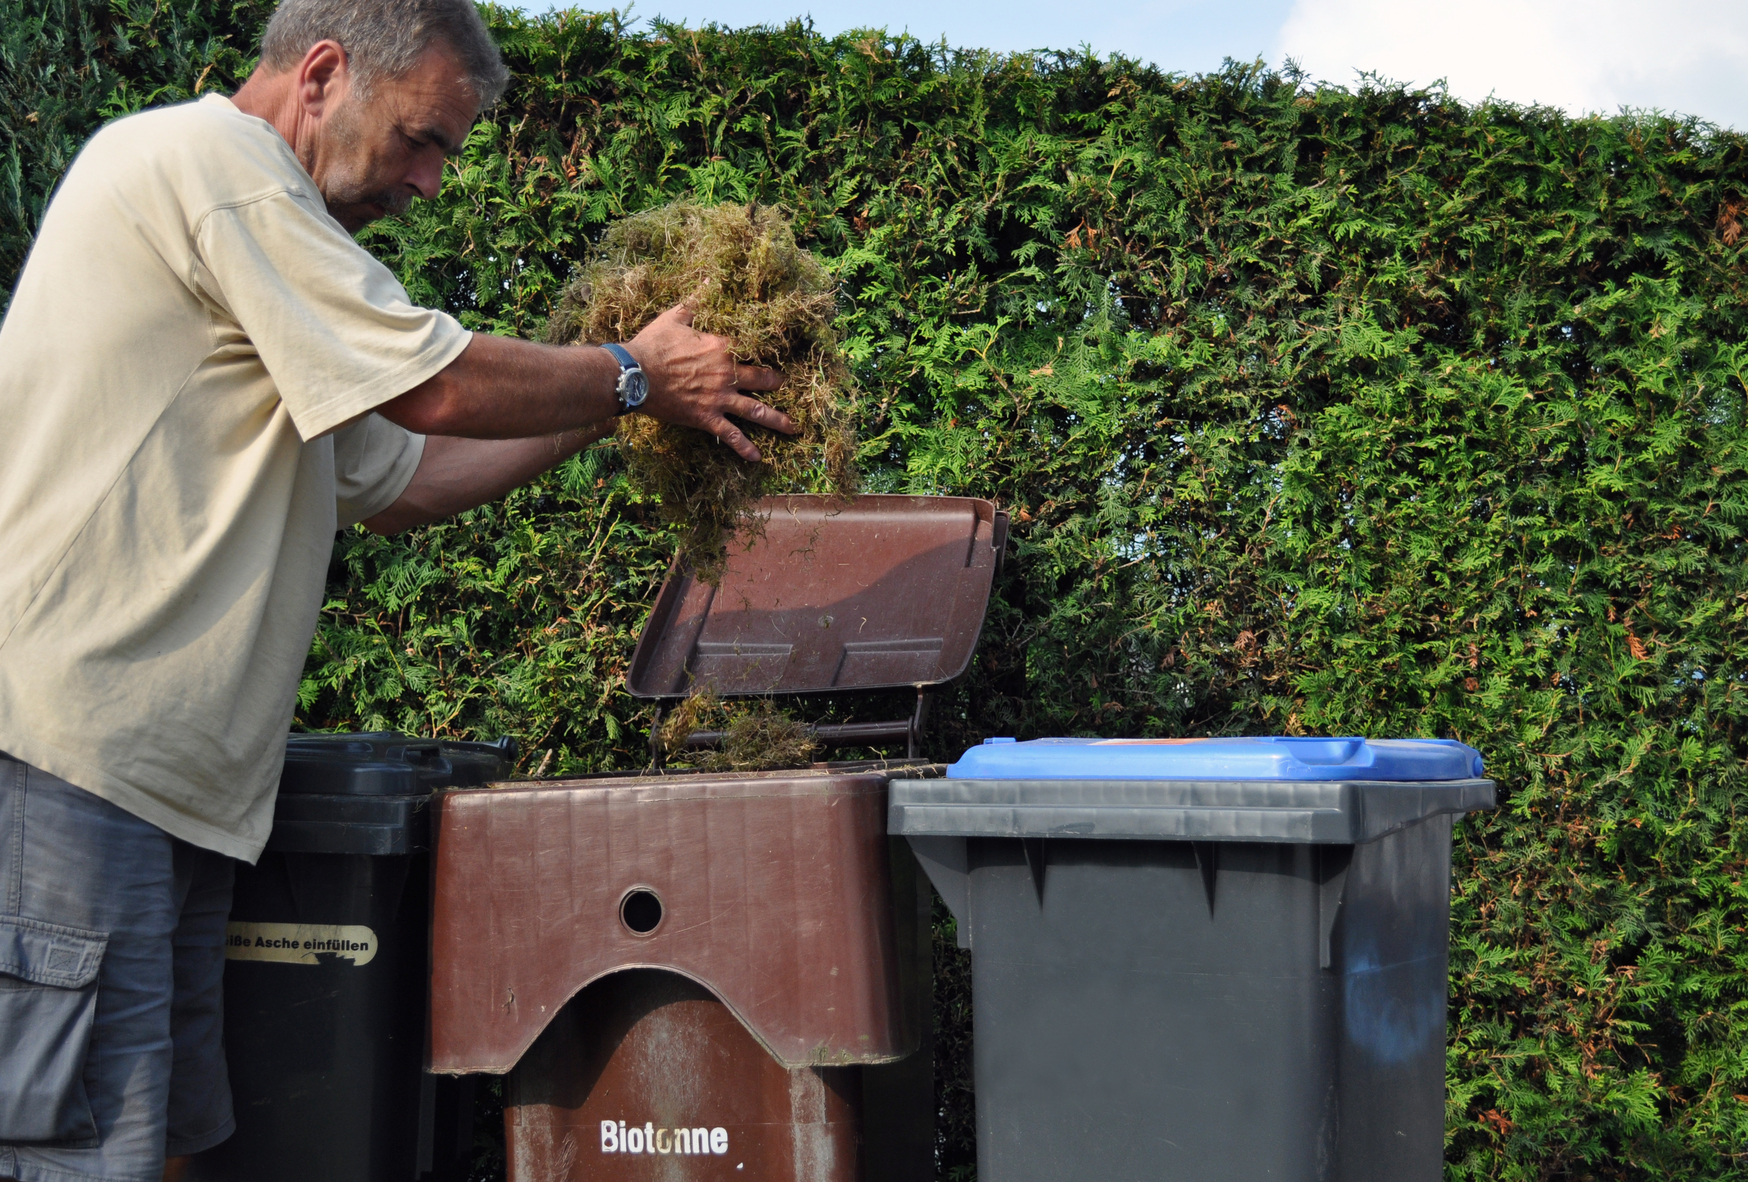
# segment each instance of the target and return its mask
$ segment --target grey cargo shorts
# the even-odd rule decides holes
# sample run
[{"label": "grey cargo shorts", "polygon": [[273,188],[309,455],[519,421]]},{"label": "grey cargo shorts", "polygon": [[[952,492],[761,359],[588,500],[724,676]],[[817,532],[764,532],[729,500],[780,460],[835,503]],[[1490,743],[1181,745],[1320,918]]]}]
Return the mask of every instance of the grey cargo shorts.
[{"label": "grey cargo shorts", "polygon": [[201,1151],[227,1138],[234,1127],[222,1042],[223,937],[230,905],[233,861],[198,848],[55,776],[0,754],[0,1177],[29,1182],[160,1182],[165,1158]]}]

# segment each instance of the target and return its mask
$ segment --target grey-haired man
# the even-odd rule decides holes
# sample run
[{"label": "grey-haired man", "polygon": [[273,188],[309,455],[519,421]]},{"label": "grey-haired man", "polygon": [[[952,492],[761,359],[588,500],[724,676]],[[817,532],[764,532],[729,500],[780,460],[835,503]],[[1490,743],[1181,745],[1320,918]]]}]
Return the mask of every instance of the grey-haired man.
[{"label": "grey-haired man", "polygon": [[233,1128],[218,1025],[221,946],[233,859],[254,860],[265,841],[301,663],[312,636],[337,523],[395,532],[493,499],[607,432],[616,415],[635,411],[707,430],[750,459],[758,452],[732,419],[789,432],[788,419],[741,392],[775,389],[777,373],[736,364],[721,340],[693,332],[686,309],[674,309],[622,347],[562,350],[467,332],[447,314],[418,307],[349,234],[438,190],[443,165],[508,76],[470,0],[284,0],[264,38],[261,66],[237,94],[140,114],[100,130],[71,168],[47,215],[0,332],[0,897],[0,1176],[28,1182],[156,1182]]}]

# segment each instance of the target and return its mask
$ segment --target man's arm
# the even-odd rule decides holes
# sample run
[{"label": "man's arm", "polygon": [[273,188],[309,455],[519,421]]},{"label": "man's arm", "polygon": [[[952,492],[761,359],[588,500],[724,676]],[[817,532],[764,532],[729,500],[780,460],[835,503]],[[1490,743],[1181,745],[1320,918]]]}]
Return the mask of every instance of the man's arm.
[{"label": "man's arm", "polygon": [[[362,523],[376,533],[387,534],[429,523],[498,498],[615,429],[619,364],[602,348],[545,345],[476,333],[460,357],[431,379],[380,407],[378,412],[396,424],[427,436],[424,452],[410,484],[389,507]],[[735,364],[724,340],[691,329],[692,312],[682,306],[661,315],[626,345],[649,378],[649,393],[640,413],[709,432],[749,461],[759,460],[760,452],[728,415],[790,434],[797,429],[788,417],[741,392],[775,390],[783,378],[772,369]]]},{"label": "man's arm", "polygon": [[[508,441],[610,426],[616,415],[619,365],[600,348],[543,345],[477,333],[460,356],[437,375],[379,408],[380,414],[403,427],[422,434]],[[773,370],[735,363],[724,340],[691,329],[692,311],[684,306],[667,311],[625,345],[649,378],[649,394],[640,412],[665,421],[706,431],[750,461],[759,460],[759,451],[727,415],[791,434],[796,426],[784,415],[743,393],[777,389],[783,378]]]},{"label": "man's arm", "polygon": [[433,522],[499,498],[612,431],[610,424],[533,439],[483,440],[437,435],[427,436],[422,457],[409,485],[388,508],[362,522],[372,532],[387,535]]}]

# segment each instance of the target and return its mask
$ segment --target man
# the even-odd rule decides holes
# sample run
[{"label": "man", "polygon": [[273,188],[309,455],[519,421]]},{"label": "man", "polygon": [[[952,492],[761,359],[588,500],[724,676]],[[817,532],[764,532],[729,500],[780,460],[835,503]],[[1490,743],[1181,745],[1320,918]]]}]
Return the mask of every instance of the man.
[{"label": "man", "polygon": [[438,190],[443,165],[508,76],[470,0],[284,0],[264,36],[260,67],[237,93],[130,117],[99,131],[72,167],[48,212],[0,332],[0,755],[0,1176],[27,1182],[157,1182],[233,1129],[218,1028],[222,946],[233,859],[254,860],[265,842],[301,664],[313,634],[336,524],[397,531],[494,499],[606,433],[619,413],[643,413],[709,431],[749,460],[759,453],[733,420],[791,432],[789,419],[738,391],[775,389],[778,374],[736,364],[721,340],[692,331],[685,308],[668,312],[621,349],[554,348],[469,333],[445,313],[419,308],[349,234]]}]

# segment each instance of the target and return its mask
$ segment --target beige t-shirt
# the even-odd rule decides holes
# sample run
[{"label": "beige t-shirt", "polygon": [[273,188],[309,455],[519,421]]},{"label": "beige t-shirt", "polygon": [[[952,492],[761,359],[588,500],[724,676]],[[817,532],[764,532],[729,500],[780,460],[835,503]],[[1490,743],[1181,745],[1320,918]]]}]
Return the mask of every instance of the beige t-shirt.
[{"label": "beige t-shirt", "polygon": [[300,672],[316,623],[336,528],[382,511],[407,487],[424,441],[369,411],[436,374],[464,350],[470,335],[450,316],[413,305],[402,286],[329,216],[313,182],[272,127],[212,95],[196,103],[145,112],[104,127],[76,159],[48,211],[0,331],[0,750],[47,770],[196,845],[253,861],[266,840]]}]

